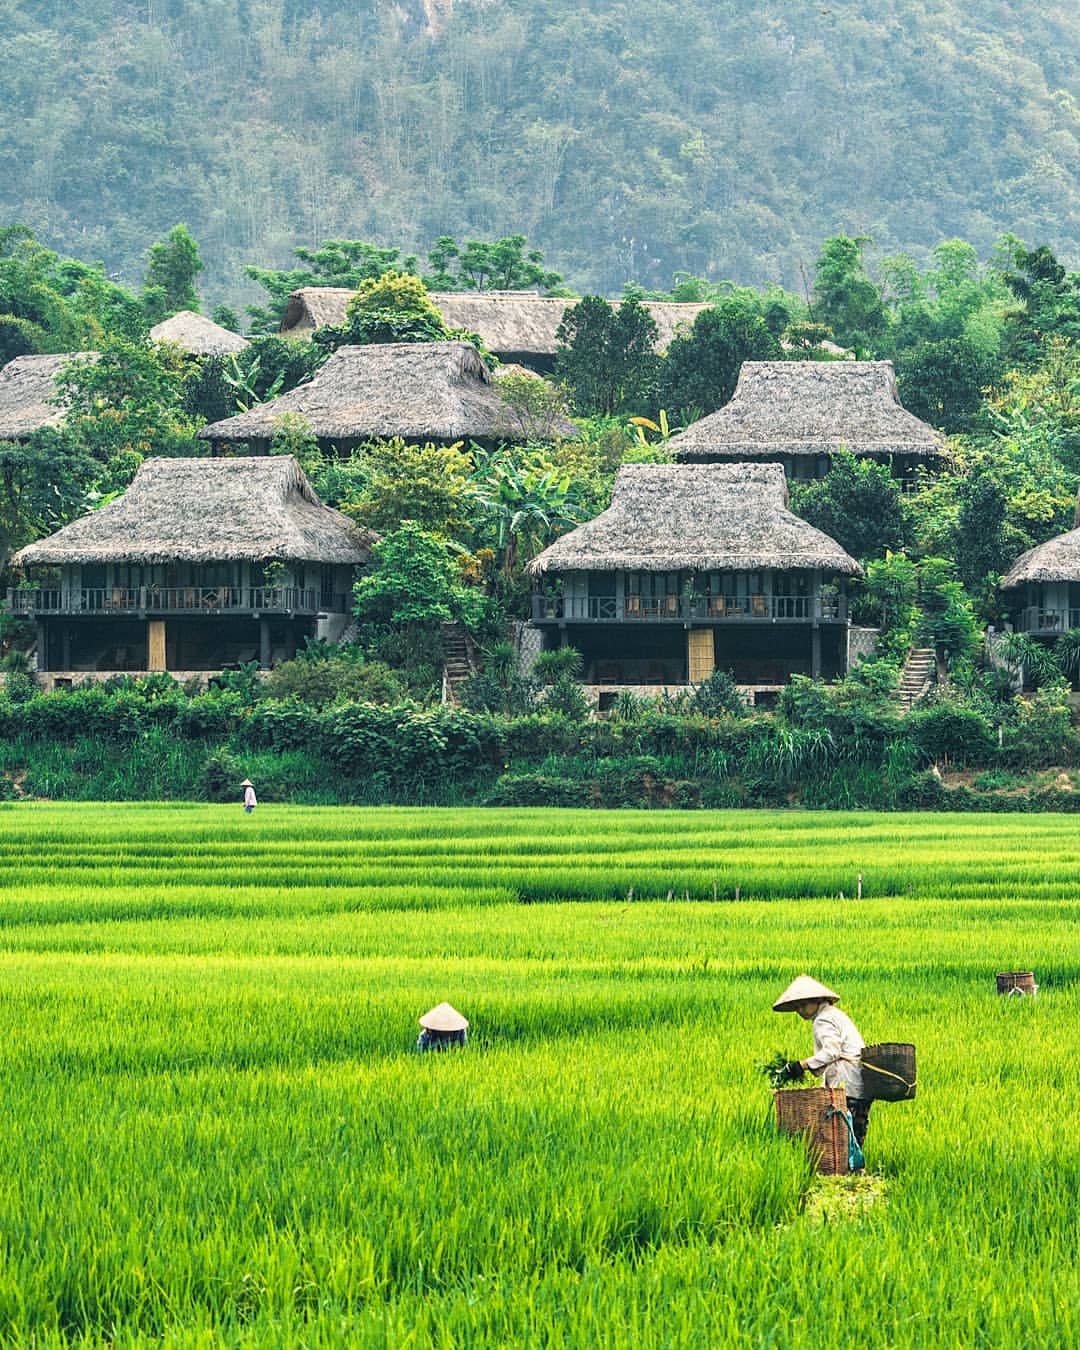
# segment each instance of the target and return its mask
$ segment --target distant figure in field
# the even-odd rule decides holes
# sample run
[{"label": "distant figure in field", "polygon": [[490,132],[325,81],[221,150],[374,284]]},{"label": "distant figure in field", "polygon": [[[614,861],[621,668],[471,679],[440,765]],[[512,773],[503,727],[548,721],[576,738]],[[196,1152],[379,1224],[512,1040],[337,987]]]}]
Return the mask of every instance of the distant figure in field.
[{"label": "distant figure in field", "polygon": [[245,813],[251,814],[257,804],[257,800],[254,786],[249,778],[242,781],[241,786],[244,790],[243,805]]},{"label": "distant figure in field", "polygon": [[416,1050],[420,1053],[436,1050],[440,1051],[455,1046],[466,1046],[468,1021],[447,1002],[443,1002],[430,1010],[419,1018],[419,1024],[422,1028],[417,1041]]},{"label": "distant figure in field", "polygon": [[865,1043],[853,1021],[835,1005],[840,996],[808,975],[799,975],[772,1006],[775,1012],[795,1012],[803,1019],[812,1022],[815,1053],[805,1060],[789,1062],[784,1068],[789,1082],[801,1079],[807,1070],[816,1076],[822,1076],[824,1087],[844,1087],[856,1139],[861,1149],[867,1133],[871,1101],[863,1098],[863,1082],[860,1055]]}]

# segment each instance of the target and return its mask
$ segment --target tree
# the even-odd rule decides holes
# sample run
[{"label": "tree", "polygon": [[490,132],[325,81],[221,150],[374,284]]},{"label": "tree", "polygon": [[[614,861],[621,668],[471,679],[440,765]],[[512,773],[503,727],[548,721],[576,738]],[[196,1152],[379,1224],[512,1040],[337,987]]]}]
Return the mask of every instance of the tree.
[{"label": "tree", "polygon": [[149,322],[155,324],[182,310],[199,311],[199,302],[195,289],[195,279],[204,268],[197,243],[184,224],[176,224],[165,240],[153,244],[149,251],[149,263],[144,284],[144,304]]},{"label": "tree", "polygon": [[345,512],[367,526],[383,533],[397,530],[404,521],[410,521],[427,531],[453,538],[466,529],[472,495],[470,476],[473,466],[469,456],[460,445],[409,444],[399,438],[373,444],[365,454],[364,461],[368,476],[364,489],[345,506]]},{"label": "tree", "polygon": [[477,453],[478,462],[472,481],[481,516],[478,528],[481,538],[490,539],[506,576],[513,571],[521,555],[532,556],[561,532],[580,522],[583,513],[568,471],[551,463],[543,450],[509,451],[504,449],[491,453]]},{"label": "tree", "polygon": [[451,236],[441,236],[427,255],[431,271],[424,279],[432,289],[452,291],[471,290],[523,290],[537,288],[550,293],[562,283],[562,274],[543,268],[543,254],[537,249],[526,250],[526,236],[511,235],[492,242],[470,241],[460,246]]},{"label": "tree", "polygon": [[559,425],[568,415],[566,395],[563,389],[528,371],[522,370],[509,370],[499,375],[495,387],[505,410],[505,422],[510,433],[520,440],[539,439],[554,439]]},{"label": "tree", "polygon": [[947,434],[957,434],[969,431],[981,403],[983,390],[991,384],[999,368],[996,359],[984,357],[968,339],[960,337],[919,343],[902,354],[896,362],[898,386],[904,406],[911,412]]},{"label": "tree", "polygon": [[939,558],[926,558],[920,568],[920,596],[921,616],[918,628],[918,637],[936,648],[939,678],[944,676],[946,662],[970,658],[978,646],[980,630],[975,618],[972,604],[955,574],[954,564],[950,560]]},{"label": "tree", "polygon": [[356,616],[362,621],[400,626],[429,627],[451,620],[458,609],[455,571],[445,541],[411,521],[406,521],[375,544],[367,573],[357,581],[354,590]]},{"label": "tree", "polygon": [[1021,303],[1021,307],[1011,312],[1006,318],[1006,355],[1012,361],[1027,365],[1039,362],[1044,341],[1051,337],[1080,340],[1080,273],[1068,274],[1048,246],[1042,245],[1031,251],[1018,242],[1011,254],[1012,266],[1003,272],[1004,283]]},{"label": "tree", "polygon": [[892,476],[887,465],[843,451],[833,455],[829,471],[821,480],[792,486],[792,510],[833,538],[852,555],[861,559],[880,556],[903,547],[905,521],[899,484]]},{"label": "tree", "polygon": [[812,320],[828,325],[842,345],[855,347],[859,353],[873,353],[886,328],[886,317],[880,292],[866,274],[862,249],[871,241],[865,236],[854,238],[841,235],[826,239],[816,263]]},{"label": "tree", "polygon": [[327,325],[315,331],[312,341],[332,351],[343,345],[438,342],[460,337],[472,338],[478,346],[482,345],[476,335],[462,334],[448,328],[439,312],[429,298],[425,284],[420,278],[409,274],[392,271],[377,277],[362,281],[347,305],[345,323],[340,326]]},{"label": "tree", "polygon": [[555,335],[558,345],[555,364],[557,377],[568,385],[576,412],[586,415],[642,410],[652,399],[658,362],[654,347],[658,332],[654,319],[638,300],[630,298],[615,307],[600,296],[588,296],[566,310]]},{"label": "tree", "polygon": [[292,254],[308,266],[282,270],[267,269],[249,265],[244,268],[245,275],[259,284],[269,293],[269,303],[262,307],[249,305],[246,309],[252,320],[251,332],[274,334],[284,318],[292,291],[311,286],[322,286],[355,289],[364,281],[377,278],[388,272],[415,273],[417,260],[412,254],[403,258],[398,248],[385,248],[358,240],[326,240],[316,248],[296,247]]},{"label": "tree", "polygon": [[194,438],[195,427],[183,405],[184,356],[174,348],[114,336],[104,341],[97,358],[69,362],[55,380],[59,396],[69,404],[65,424],[79,443],[102,464],[119,455],[132,454],[139,458],[151,454],[199,454],[200,446]]},{"label": "tree", "polygon": [[1006,572],[1014,556],[1006,534],[1007,500],[1002,486],[989,472],[962,482],[959,494],[960,503],[955,534],[955,559],[958,574],[969,591],[974,591],[988,574]]},{"label": "tree", "polygon": [[698,314],[689,333],[675,336],[658,368],[658,399],[660,404],[683,421],[713,412],[728,402],[734,393],[740,367],[745,360],[779,360],[784,354],[777,336],[764,318],[738,299],[729,299]]},{"label": "tree", "polygon": [[83,513],[87,491],[101,467],[73,438],[51,427],[31,434],[24,443],[0,442],[0,568],[6,567],[13,551],[35,539],[51,533]]}]

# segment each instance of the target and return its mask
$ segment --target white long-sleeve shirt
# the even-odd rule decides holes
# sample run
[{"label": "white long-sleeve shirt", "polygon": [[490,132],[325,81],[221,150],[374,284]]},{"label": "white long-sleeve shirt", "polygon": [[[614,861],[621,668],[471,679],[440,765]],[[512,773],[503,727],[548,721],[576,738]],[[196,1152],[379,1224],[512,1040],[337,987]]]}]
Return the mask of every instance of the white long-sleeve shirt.
[{"label": "white long-sleeve shirt", "polygon": [[813,1019],[814,1055],[804,1062],[812,1073],[822,1075],[825,1087],[844,1087],[848,1098],[861,1098],[863,1090],[862,1072],[859,1056],[865,1044],[853,1021],[836,1006],[825,1003]]}]

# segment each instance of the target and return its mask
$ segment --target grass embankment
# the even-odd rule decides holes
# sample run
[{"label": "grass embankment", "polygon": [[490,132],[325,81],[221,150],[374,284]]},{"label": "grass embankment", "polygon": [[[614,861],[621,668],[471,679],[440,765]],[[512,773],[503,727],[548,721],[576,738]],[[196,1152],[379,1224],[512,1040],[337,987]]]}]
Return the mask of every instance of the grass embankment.
[{"label": "grass embankment", "polygon": [[[0,1341],[35,1344],[745,1346],[1074,1344],[1080,1331],[1073,1202],[1080,1162],[1072,1099],[1080,975],[1078,845],[1069,819],[667,813],[521,812],[323,811],[276,807],[69,807],[0,807],[0,1082],[8,1112],[0,1184]],[[875,1107],[868,1150],[870,1169],[885,1179],[884,1199],[822,1225],[806,1158],[767,1126],[770,1103],[753,1063],[776,1050],[806,1054],[809,1029],[767,1011],[779,988],[804,968],[834,983],[869,1039],[914,1039],[920,1052],[917,1102]],[[447,997],[472,1019],[472,1042],[464,1054],[412,1056],[418,1012]],[[1044,987],[1036,1001],[995,997],[995,971],[1033,967]],[[838,902],[862,869],[867,899]]]}]

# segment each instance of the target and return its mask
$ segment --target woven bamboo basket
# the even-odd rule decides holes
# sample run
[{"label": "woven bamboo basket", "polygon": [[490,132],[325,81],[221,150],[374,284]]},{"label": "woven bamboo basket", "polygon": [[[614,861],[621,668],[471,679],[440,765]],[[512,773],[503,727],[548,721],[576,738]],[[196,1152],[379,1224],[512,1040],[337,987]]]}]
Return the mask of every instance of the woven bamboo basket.
[{"label": "woven bamboo basket", "polygon": [[916,1092],[916,1073],[915,1046],[907,1043],[883,1043],[864,1047],[860,1056],[864,1098],[870,1100],[900,1101],[913,1099]]},{"label": "woven bamboo basket", "polygon": [[996,974],[996,982],[998,995],[1008,995],[1019,994],[1035,996],[1038,989],[1033,972],[1012,971]]},{"label": "woven bamboo basket", "polygon": [[818,1171],[825,1175],[840,1175],[849,1172],[848,1161],[849,1132],[841,1113],[847,1111],[846,1096],[843,1088],[816,1088],[779,1090],[775,1094],[778,1129],[784,1133],[805,1135],[812,1152],[816,1155]]}]

